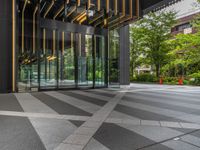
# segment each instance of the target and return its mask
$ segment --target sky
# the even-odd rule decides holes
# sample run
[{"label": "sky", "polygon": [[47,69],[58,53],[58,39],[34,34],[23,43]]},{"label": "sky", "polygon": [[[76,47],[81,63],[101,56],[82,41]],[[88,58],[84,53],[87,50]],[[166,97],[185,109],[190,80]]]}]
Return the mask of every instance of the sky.
[{"label": "sky", "polygon": [[182,0],[182,1],[170,6],[165,9],[167,11],[169,10],[173,10],[177,12],[177,19],[182,18],[182,17],[191,15],[195,13],[200,12],[200,5],[197,4],[197,0]]}]

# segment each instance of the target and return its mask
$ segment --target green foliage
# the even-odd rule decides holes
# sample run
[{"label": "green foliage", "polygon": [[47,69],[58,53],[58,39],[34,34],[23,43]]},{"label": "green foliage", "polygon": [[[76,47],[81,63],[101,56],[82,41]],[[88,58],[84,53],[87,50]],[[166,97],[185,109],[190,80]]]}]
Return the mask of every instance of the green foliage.
[{"label": "green foliage", "polygon": [[200,71],[196,72],[198,73],[194,73],[190,75],[191,79],[190,79],[189,83],[193,85],[200,85]]},{"label": "green foliage", "polygon": [[[179,68],[178,66],[182,66],[182,75],[187,76],[192,74],[193,75],[197,73],[200,69],[200,24],[200,16],[198,16],[193,20],[191,22],[192,26],[195,28],[196,32],[197,33],[189,34],[179,34],[174,37],[173,40],[169,40],[168,42],[174,47],[173,50],[168,53],[170,60],[170,61],[165,67],[164,65],[163,71],[165,74],[166,75],[171,75],[169,72],[175,69],[176,74],[173,74],[173,76],[178,76]],[[197,80],[194,82],[192,81],[189,82],[189,84],[196,84],[198,79],[194,79]]]},{"label": "green foliage", "polygon": [[[156,74],[157,78],[161,75],[163,76],[164,83],[169,84],[178,84],[179,77],[184,77],[183,83],[185,84],[200,85],[200,15],[197,15],[195,19],[191,21],[191,25],[195,28],[195,33],[191,34],[179,34],[173,37],[171,35],[171,29],[175,23],[175,17],[176,13],[172,12],[162,12],[158,13],[151,13],[146,16],[142,19],[133,25],[131,27],[131,72],[132,70],[131,76],[132,80],[137,81],[155,82],[151,74],[143,74],[138,76],[134,75],[134,71],[133,70],[139,66],[146,65],[152,66]],[[200,0],[197,1],[200,3]]]},{"label": "green foliage", "polygon": [[191,74],[190,77],[195,78],[200,78],[200,70],[199,72]]},{"label": "green foliage", "polygon": [[158,82],[159,80],[155,75],[147,73],[142,73],[144,74],[136,75],[133,79],[132,77],[132,81],[143,82]]},{"label": "green foliage", "polygon": [[171,47],[167,41],[171,38],[171,36],[170,32],[172,27],[175,23],[175,13],[173,12],[162,12],[158,13],[150,13],[131,27],[131,35],[132,39],[131,44],[131,60],[135,60],[135,58],[137,62],[137,57],[141,56],[145,58],[146,62],[147,62],[151,65],[154,65],[156,69],[156,73],[157,77],[160,76],[160,70],[162,66],[168,62],[167,54],[169,51]]},{"label": "green foliage", "polygon": [[178,78],[176,77],[164,77],[163,80],[164,83],[167,84],[175,85],[178,84]]}]

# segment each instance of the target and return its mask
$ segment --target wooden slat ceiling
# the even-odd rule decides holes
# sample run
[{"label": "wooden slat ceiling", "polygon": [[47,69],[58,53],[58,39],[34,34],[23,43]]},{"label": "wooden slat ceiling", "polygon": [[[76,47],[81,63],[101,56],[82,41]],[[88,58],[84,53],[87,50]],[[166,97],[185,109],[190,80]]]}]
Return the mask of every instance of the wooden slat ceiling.
[{"label": "wooden slat ceiling", "polygon": [[[53,19],[68,22],[88,25],[97,27],[108,28],[113,28],[138,19],[143,16],[142,15],[151,11],[155,11],[162,8],[181,0],[36,0],[28,0],[31,5],[32,9],[29,9],[29,11],[33,11],[35,7],[39,7],[40,16],[44,18]],[[21,0],[20,3],[19,9],[23,8],[23,6],[26,0]]]}]

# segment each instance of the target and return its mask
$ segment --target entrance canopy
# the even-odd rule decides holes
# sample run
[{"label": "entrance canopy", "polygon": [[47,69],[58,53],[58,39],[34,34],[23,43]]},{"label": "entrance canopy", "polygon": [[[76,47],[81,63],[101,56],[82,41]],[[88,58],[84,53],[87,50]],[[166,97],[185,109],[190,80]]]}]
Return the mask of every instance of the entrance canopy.
[{"label": "entrance canopy", "polygon": [[41,10],[39,12],[41,17],[44,18],[57,20],[74,23],[87,25],[96,27],[109,28],[114,28],[129,22],[137,19],[146,13],[157,10],[172,4],[180,0],[37,0],[33,1],[27,0],[20,0],[21,2],[18,10],[23,10],[28,9],[33,12],[37,12],[37,10]]}]

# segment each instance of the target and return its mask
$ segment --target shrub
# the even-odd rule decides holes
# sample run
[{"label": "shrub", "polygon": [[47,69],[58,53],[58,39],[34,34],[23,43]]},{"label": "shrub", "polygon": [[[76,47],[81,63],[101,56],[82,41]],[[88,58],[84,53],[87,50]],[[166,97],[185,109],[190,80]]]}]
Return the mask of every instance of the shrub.
[{"label": "shrub", "polygon": [[188,76],[192,79],[189,80],[189,84],[194,85],[200,85],[200,71],[196,73],[194,73]]},{"label": "shrub", "polygon": [[178,84],[178,78],[174,77],[164,77],[163,80],[164,83],[168,84],[172,84],[173,85]]},{"label": "shrub", "polygon": [[137,75],[131,79],[131,81],[144,82],[158,82],[158,78],[154,75],[145,73],[143,74]]}]

